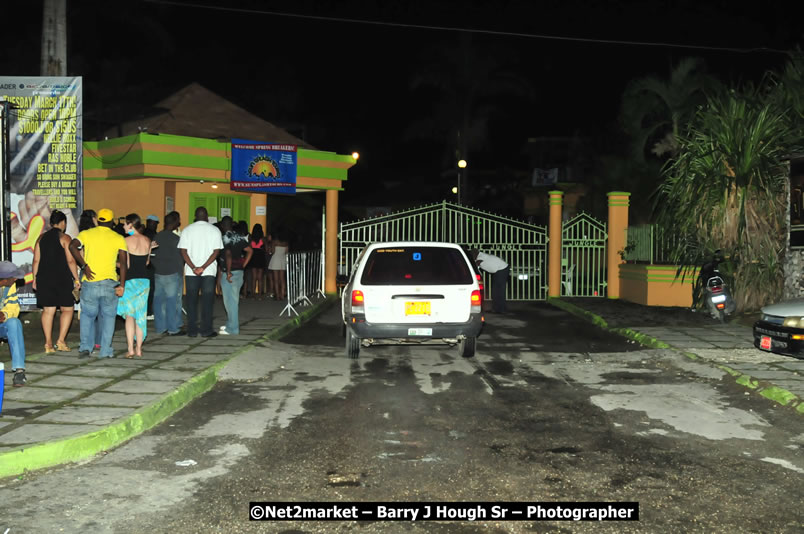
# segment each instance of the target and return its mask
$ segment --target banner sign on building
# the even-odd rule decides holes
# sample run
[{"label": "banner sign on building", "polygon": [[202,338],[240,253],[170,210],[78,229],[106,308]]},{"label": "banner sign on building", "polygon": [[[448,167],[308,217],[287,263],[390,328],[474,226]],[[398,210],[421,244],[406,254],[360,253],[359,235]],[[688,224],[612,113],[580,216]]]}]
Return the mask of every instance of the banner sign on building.
[{"label": "banner sign on building", "polygon": [[550,185],[554,185],[558,182],[559,174],[559,169],[557,168],[546,169],[534,168],[532,175],[532,186]]},{"label": "banner sign on building", "polygon": [[231,180],[230,185],[232,190],[292,195],[296,193],[297,157],[297,145],[275,144],[237,139],[232,139],[231,164]]},{"label": "banner sign on building", "polygon": [[50,228],[50,215],[53,210],[63,211],[67,217],[66,233],[74,238],[78,233],[78,222],[83,205],[82,176],[82,77],[0,77],[0,100],[10,102],[8,148],[8,174],[4,181],[10,204],[11,260],[26,272],[25,286],[18,290],[21,309],[28,310],[36,308],[36,298],[31,286],[34,247],[39,236]]}]

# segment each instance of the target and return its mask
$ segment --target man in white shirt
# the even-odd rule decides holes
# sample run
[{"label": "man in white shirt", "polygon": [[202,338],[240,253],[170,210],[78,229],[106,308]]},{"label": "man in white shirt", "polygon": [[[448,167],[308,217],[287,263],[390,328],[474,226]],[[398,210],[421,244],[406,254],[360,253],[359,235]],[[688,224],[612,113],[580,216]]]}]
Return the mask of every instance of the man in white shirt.
[{"label": "man in white shirt", "polygon": [[509,265],[499,257],[481,252],[477,249],[472,249],[471,254],[480,269],[492,274],[491,284],[492,304],[493,313],[507,313],[506,294],[506,287],[510,273]]},{"label": "man in white shirt", "polygon": [[[215,287],[217,271],[217,258],[223,248],[222,237],[220,230],[209,222],[206,208],[198,207],[195,211],[195,222],[184,229],[181,235],[177,246],[185,262],[185,283],[187,294],[186,300],[187,316],[187,336],[196,337],[199,333],[203,337],[213,337],[217,335],[212,326],[212,319],[215,296]],[[201,316],[199,325],[198,317],[199,289],[201,294],[200,311]]]}]

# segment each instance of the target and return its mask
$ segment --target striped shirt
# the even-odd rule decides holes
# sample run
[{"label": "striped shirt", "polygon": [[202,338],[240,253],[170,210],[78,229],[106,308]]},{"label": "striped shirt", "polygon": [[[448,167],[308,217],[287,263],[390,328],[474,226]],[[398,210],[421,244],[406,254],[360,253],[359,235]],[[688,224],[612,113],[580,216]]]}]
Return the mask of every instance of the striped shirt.
[{"label": "striped shirt", "polygon": [[5,315],[6,319],[11,318],[18,317],[20,310],[17,293],[16,284],[6,287],[0,288],[0,311]]}]

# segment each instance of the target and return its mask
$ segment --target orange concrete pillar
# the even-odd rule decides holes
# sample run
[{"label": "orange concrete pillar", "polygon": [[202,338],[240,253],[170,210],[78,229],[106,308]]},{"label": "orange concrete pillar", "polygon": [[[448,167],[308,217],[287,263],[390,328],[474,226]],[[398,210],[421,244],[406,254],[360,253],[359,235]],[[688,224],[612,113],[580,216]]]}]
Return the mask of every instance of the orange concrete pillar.
[{"label": "orange concrete pillar", "polygon": [[563,197],[564,193],[561,191],[549,191],[549,221],[548,232],[549,236],[548,255],[548,297],[560,297],[561,291],[561,259],[562,237],[562,219]]},{"label": "orange concrete pillar", "polygon": [[620,251],[624,250],[626,245],[626,233],[628,226],[628,215],[630,198],[630,192],[609,192],[608,197],[608,232],[607,255],[607,296],[612,299],[620,297],[620,278],[619,265],[624,262],[620,255]]},{"label": "orange concrete pillar", "polygon": [[326,190],[326,198],[325,207],[326,211],[325,254],[325,293],[328,295],[337,295],[336,277],[337,273],[338,249],[337,237],[338,233],[338,190]]}]

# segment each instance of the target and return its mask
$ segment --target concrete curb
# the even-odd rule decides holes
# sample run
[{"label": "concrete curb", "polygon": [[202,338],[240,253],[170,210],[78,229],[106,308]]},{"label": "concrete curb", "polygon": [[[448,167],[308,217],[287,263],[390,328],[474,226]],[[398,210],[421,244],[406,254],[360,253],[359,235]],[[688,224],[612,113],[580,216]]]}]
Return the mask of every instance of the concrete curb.
[{"label": "concrete curb", "polygon": [[276,339],[285,335],[327,308],[336,299],[328,298],[318,302],[286,324],[239,348],[227,358],[217,362],[194,376],[177,388],[150,404],[136,411],[127,417],[97,431],[64,439],[36,444],[24,449],[0,454],[0,479],[21,475],[28,471],[37,470],[82,460],[115,447],[154,427],[182,409],[193,400],[213,388],[218,380],[218,372],[230,361],[243,352],[264,341]]},{"label": "concrete curb", "polygon": [[734,377],[736,383],[749,389],[770,400],[783,406],[792,408],[800,414],[804,415],[804,399],[785,389],[766,381],[756,379],[747,374],[740,372],[725,365],[710,361],[696,354],[682,350],[660,340],[628,328],[619,328],[609,327],[608,323],[601,317],[568,302],[555,297],[548,297],[548,303],[609,331],[638,342],[643,345],[652,348],[662,348],[671,349],[693,360],[705,361]]},{"label": "concrete curb", "polygon": [[155,426],[185,406],[192,400],[212,388],[216,382],[217,364],[199,373],[176,389],[151,404],[140,409],[124,419],[92,433],[70,437],[66,439],[38,444],[24,449],[0,455],[0,478],[15,476],[31,471],[71,462],[79,461],[116,446]]},{"label": "concrete curb", "polygon": [[548,303],[586,320],[602,328],[638,342],[643,345],[651,348],[666,349],[673,348],[668,344],[658,339],[636,331],[626,328],[617,328],[609,327],[608,323],[601,317],[593,313],[555,297],[548,297]]},{"label": "concrete curb", "polygon": [[279,339],[309,320],[325,309],[339,300],[336,296],[329,296],[325,299],[314,303],[312,308],[306,310],[292,319],[287,323],[265,335],[262,341]]}]

